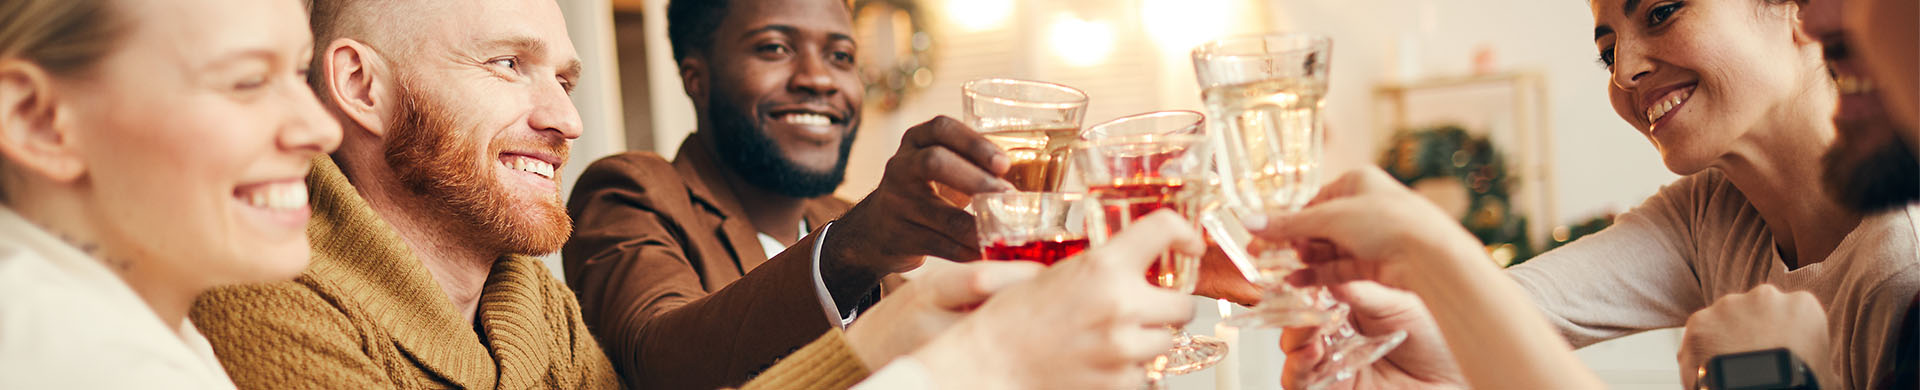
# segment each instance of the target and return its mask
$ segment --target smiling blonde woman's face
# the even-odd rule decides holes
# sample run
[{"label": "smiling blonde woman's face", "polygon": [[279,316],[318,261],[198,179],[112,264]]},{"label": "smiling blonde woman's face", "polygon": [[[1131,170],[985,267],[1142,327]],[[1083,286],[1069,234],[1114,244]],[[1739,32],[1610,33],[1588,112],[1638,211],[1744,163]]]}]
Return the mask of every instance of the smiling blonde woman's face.
[{"label": "smiling blonde woman's face", "polygon": [[117,255],[142,261],[132,266],[157,277],[187,278],[180,283],[215,285],[291,278],[303,270],[310,255],[305,230],[310,215],[304,181],[312,158],[335,149],[342,130],[322,108],[306,84],[304,74],[313,48],[301,0],[121,0],[111,6],[126,27],[112,48],[85,76],[57,80],[52,89],[62,97],[56,126],[66,128],[85,171],[74,184],[86,198],[98,239]]},{"label": "smiling blonde woman's face", "polygon": [[1832,115],[1831,86],[1823,84],[1817,43],[1798,37],[1794,6],[1761,0],[1594,0],[1590,2],[1595,20],[1595,45],[1611,76],[1608,86],[1611,103],[1619,115],[1652,142],[1671,171],[1685,175],[1705,169],[1751,131],[1794,119],[1800,115],[1823,118]]}]

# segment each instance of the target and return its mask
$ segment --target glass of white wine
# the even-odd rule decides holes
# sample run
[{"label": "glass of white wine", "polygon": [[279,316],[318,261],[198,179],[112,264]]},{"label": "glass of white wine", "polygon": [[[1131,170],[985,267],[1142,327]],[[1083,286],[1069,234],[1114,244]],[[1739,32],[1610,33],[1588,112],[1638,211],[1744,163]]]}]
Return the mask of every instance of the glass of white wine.
[{"label": "glass of white wine", "polygon": [[1035,81],[991,78],[970,81],[962,85],[962,121],[1002,148],[1012,161],[1011,168],[1003,177],[1021,192],[1057,192],[1067,172],[1068,154],[1078,137],[1088,102],[1085,92],[1064,85]]},{"label": "glass of white wine", "polygon": [[[1265,219],[1269,216],[1296,211],[1307,204],[1319,189],[1324,137],[1323,114],[1332,43],[1328,37],[1312,34],[1273,34],[1227,38],[1203,44],[1191,52],[1202,97],[1212,119],[1208,132],[1216,146],[1219,193],[1226,207],[1208,219],[1212,221],[1232,220],[1237,223],[1214,223],[1209,227],[1236,228],[1240,219]],[[1323,388],[1350,377],[1360,368],[1378,360],[1404,340],[1405,332],[1370,337],[1354,332],[1346,320],[1344,304],[1328,304],[1321,296],[1325,289],[1295,289],[1283,281],[1287,274],[1304,267],[1296,251],[1285,243],[1244,241],[1228,244],[1248,249],[1252,270],[1242,270],[1267,290],[1264,302],[1247,313],[1228,318],[1229,325],[1269,327],[1338,326],[1321,339],[1328,345],[1327,356],[1307,376],[1308,389]],[[1216,239],[1235,235],[1214,234]]]}]

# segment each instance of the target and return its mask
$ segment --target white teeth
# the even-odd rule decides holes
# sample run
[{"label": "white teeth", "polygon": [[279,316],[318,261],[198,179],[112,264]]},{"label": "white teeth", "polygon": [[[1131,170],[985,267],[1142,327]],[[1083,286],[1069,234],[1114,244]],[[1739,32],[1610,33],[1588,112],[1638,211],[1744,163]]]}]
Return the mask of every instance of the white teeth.
[{"label": "white teeth", "polygon": [[1671,110],[1691,97],[1692,89],[1689,88],[1684,90],[1674,92],[1669,94],[1667,98],[1652,104],[1647,109],[1645,114],[1649,123],[1656,122],[1668,114]]},{"label": "white teeth", "polygon": [[794,113],[783,116],[782,120],[787,123],[792,124],[806,126],[827,126],[831,124],[831,119],[825,115],[808,113]]},{"label": "white teeth", "polygon": [[308,189],[305,183],[301,181],[290,181],[288,182],[260,185],[242,194],[246,205],[279,211],[296,210],[306,206],[308,201]]},{"label": "white teeth", "polygon": [[549,179],[553,177],[555,169],[553,165],[541,160],[522,156],[511,156],[506,159],[505,163],[509,168],[536,174]]}]

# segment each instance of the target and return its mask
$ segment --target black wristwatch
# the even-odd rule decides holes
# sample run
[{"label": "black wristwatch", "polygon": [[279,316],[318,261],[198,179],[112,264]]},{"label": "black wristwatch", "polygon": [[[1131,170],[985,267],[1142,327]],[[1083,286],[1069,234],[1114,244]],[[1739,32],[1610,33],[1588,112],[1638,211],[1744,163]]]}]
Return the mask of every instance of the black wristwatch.
[{"label": "black wristwatch", "polygon": [[1820,387],[1812,370],[1786,348],[1763,350],[1714,356],[1701,368],[1694,388],[1702,390],[1751,390],[1774,389],[1819,389]]}]

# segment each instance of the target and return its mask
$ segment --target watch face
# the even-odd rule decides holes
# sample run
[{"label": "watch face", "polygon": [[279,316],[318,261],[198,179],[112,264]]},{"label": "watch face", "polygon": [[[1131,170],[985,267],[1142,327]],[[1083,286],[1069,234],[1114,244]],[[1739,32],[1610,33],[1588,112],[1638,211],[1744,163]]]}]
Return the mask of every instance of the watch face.
[{"label": "watch face", "polygon": [[1714,359],[1716,367],[1715,373],[1718,377],[1721,389],[1763,389],[1787,387],[1792,383],[1790,361],[1787,355],[1770,350],[1756,353],[1745,353],[1721,356]]}]

